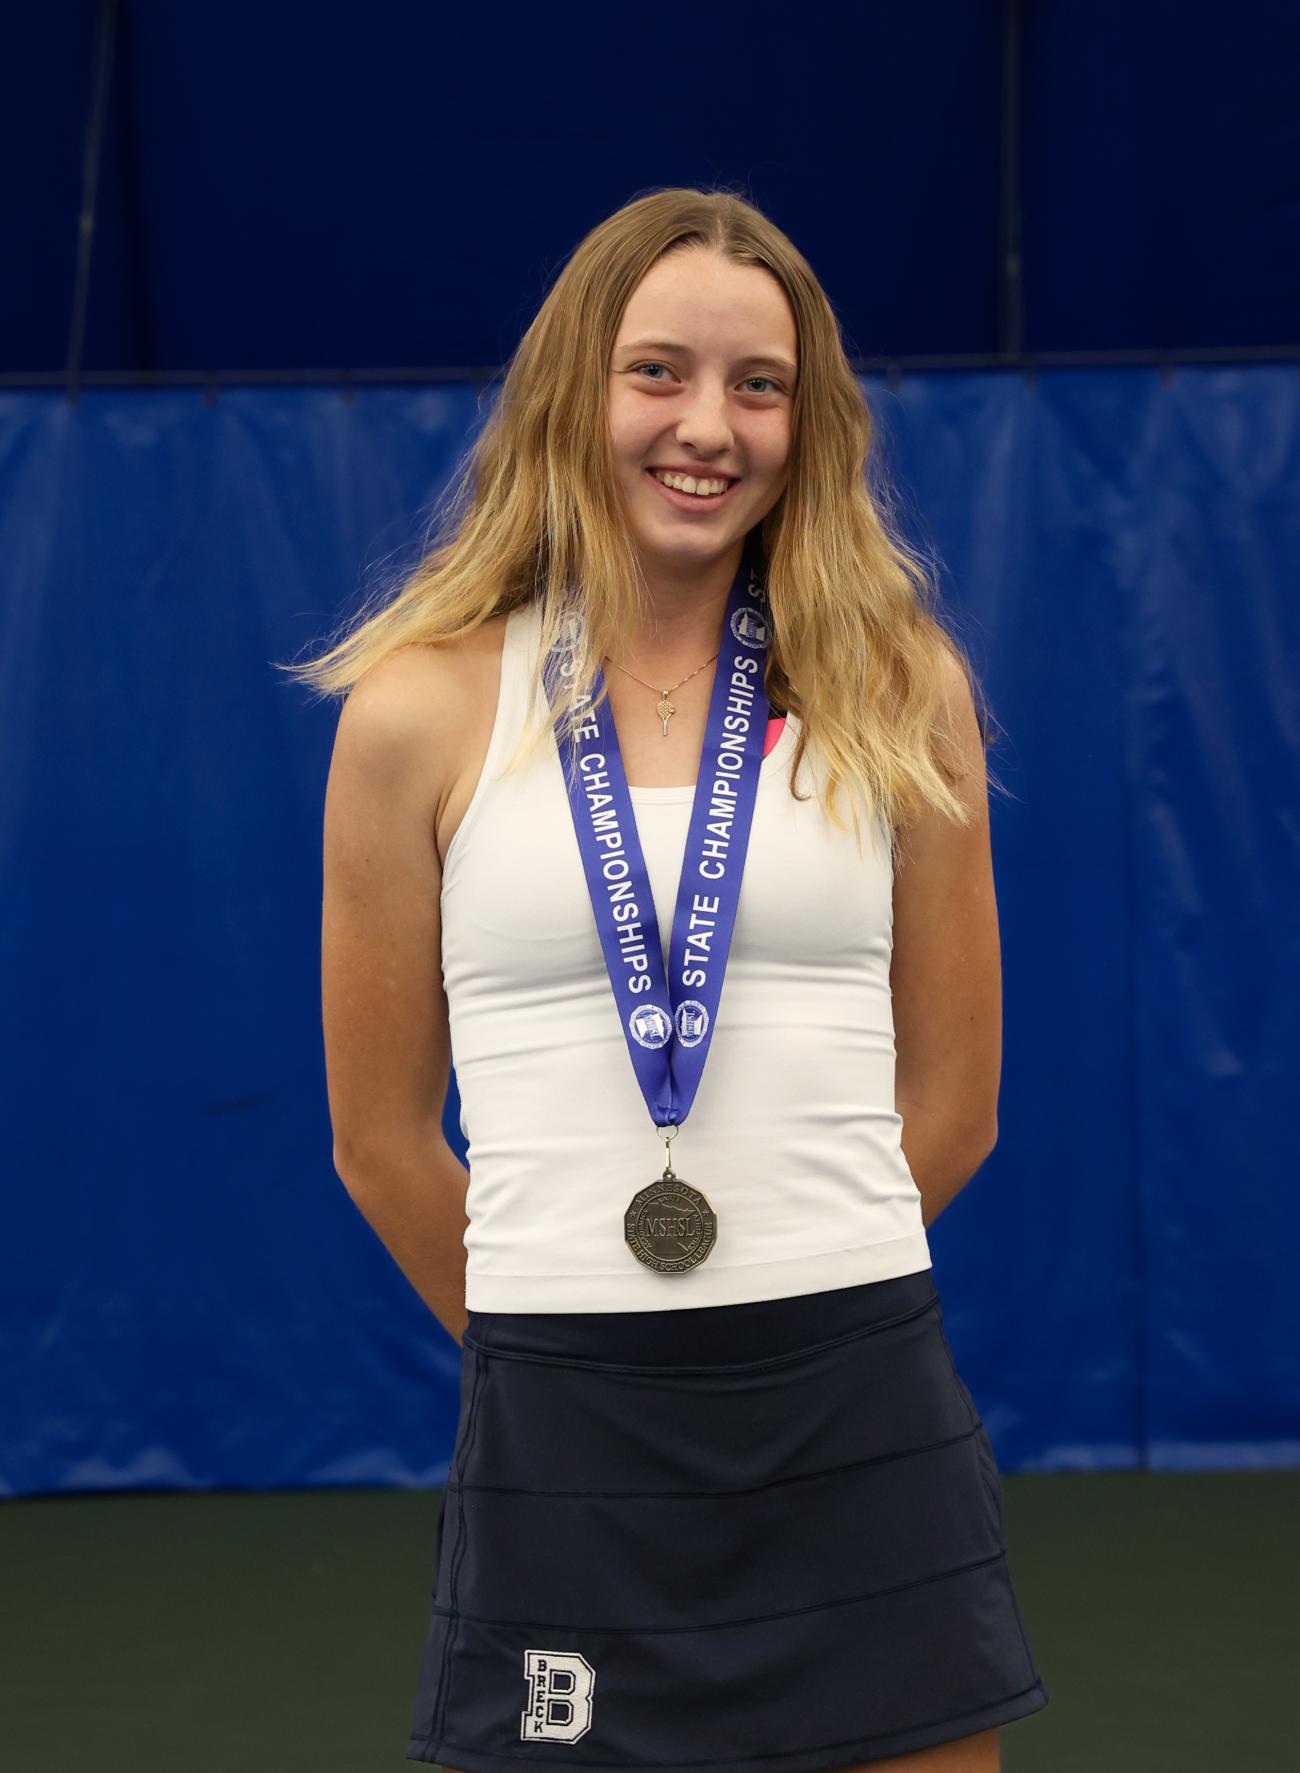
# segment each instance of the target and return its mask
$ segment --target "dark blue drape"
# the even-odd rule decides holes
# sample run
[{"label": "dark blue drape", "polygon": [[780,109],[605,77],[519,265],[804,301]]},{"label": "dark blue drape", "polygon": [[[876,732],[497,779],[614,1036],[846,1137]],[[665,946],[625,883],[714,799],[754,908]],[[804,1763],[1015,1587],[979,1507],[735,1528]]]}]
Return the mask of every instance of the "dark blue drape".
[{"label": "dark blue drape", "polygon": [[[589,7],[442,7],[405,0],[267,6],[259,0],[135,0],[120,6],[100,165],[83,368],[98,371],[496,365],[509,356],[566,253],[590,227],[635,195],[661,185],[728,183],[748,194],[793,237],[831,293],[854,352],[871,357],[1000,349],[1003,6],[955,0],[830,0],[792,10],[783,0],[749,0],[742,27],[731,8],[694,8],[687,41],[648,37],[641,9],[605,7],[593,32]],[[1024,346],[1032,351],[1300,345],[1300,210],[1294,196],[1300,149],[1300,10],[1292,1],[1038,0],[1020,5],[1019,155]],[[85,139],[100,0],[25,7],[0,64],[0,128],[15,175],[0,183],[0,234],[15,272],[0,281],[0,370],[60,371],[71,329]]]},{"label": "dark blue drape", "polygon": [[[480,408],[469,388],[313,389],[90,393],[74,408],[55,394],[0,395],[0,555],[6,563],[0,658],[0,1036],[5,1086],[0,1316],[0,1491],[437,1482],[444,1478],[456,1408],[457,1353],[360,1218],[332,1169],[319,1013],[320,821],[335,715],[271,668],[306,649],[363,591],[397,572]],[[933,376],[870,384],[913,536],[937,550],[947,599],[1001,721],[992,816],[1005,968],[1005,1066],[997,1151],[930,1231],[951,1339],[1006,1468],[1269,1467],[1300,1458],[1300,1312],[1290,1270],[1300,1217],[1288,1113],[1300,1054],[1298,604],[1293,588],[1300,535],[1300,384],[1292,370],[1261,368]]]}]

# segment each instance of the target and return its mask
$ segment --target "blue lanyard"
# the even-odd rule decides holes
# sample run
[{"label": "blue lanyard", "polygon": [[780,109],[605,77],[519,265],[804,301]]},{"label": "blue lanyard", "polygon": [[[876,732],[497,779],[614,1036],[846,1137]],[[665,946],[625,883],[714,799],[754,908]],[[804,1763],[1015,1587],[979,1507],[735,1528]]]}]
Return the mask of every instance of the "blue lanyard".
[{"label": "blue lanyard", "polygon": [[[698,1089],[716,1021],[740,893],[769,717],[765,678],[771,631],[767,595],[748,541],[729,594],[672,927],[667,978],[658,924],[610,703],[591,711],[605,684],[599,668],[564,779],[604,959],[636,1076],[656,1126],[675,1128],[684,1123]],[[584,619],[579,613],[545,660],[543,675],[549,703],[554,704],[561,679],[571,673]],[[563,763],[562,721],[554,725]]]}]

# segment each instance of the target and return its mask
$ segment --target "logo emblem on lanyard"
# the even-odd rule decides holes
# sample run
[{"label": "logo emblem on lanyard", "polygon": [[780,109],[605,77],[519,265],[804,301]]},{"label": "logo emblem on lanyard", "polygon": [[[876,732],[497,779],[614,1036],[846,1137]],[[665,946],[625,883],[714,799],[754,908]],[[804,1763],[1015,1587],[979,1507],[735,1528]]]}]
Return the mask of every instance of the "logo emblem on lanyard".
[{"label": "logo emblem on lanyard", "polygon": [[[576,769],[565,771],[566,788],[595,920],[634,1072],[668,1152],[663,1175],[634,1195],[624,1214],[624,1241],[638,1262],[663,1274],[685,1272],[707,1259],[717,1237],[717,1217],[704,1194],[673,1171],[670,1142],[685,1121],[700,1082],[716,1020],[738,903],[762,760],[769,708],[764,682],[771,632],[766,593],[748,540],[729,594],[672,927],[668,972],[616,731],[608,701],[592,712],[604,686],[599,668],[576,739]],[[567,636],[548,655],[542,676],[552,705],[563,677],[573,671],[573,653],[583,616],[566,613]],[[564,744],[558,719],[555,734],[564,763]]]}]

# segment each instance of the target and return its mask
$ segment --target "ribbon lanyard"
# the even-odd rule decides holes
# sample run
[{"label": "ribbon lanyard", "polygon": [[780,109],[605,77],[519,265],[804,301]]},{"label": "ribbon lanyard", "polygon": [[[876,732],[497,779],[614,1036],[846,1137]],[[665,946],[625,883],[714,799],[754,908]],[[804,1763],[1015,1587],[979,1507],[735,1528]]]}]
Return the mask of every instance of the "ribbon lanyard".
[{"label": "ribbon lanyard", "polygon": [[[716,1019],[733,932],[763,754],[769,708],[764,682],[771,633],[766,588],[759,580],[748,540],[729,594],[672,927],[667,978],[657,917],[609,701],[587,716],[578,731],[577,768],[566,788],[599,936],[635,1073],[656,1127],[676,1129],[686,1120],[702,1075]],[[543,669],[548,698],[553,704],[560,678],[572,672],[571,639],[553,646]],[[597,700],[605,684],[600,668],[587,704]]]}]

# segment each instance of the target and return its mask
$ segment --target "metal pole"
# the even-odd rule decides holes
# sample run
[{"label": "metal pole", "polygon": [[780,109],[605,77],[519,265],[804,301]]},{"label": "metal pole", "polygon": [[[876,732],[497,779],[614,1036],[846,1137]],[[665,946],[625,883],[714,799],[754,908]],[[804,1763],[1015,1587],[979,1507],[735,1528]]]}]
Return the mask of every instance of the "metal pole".
[{"label": "metal pole", "polygon": [[1021,249],[1021,80],[1023,21],[1021,0],[1003,0],[1000,216],[1000,270],[999,337],[1001,353],[1007,357],[1019,357],[1023,350],[1024,328],[1024,301]]},{"label": "metal pole", "polygon": [[82,362],[98,184],[105,120],[112,79],[119,0],[100,0],[90,109],[83,146],[82,188],[71,321],[64,376],[68,403],[76,405],[82,380]]}]

